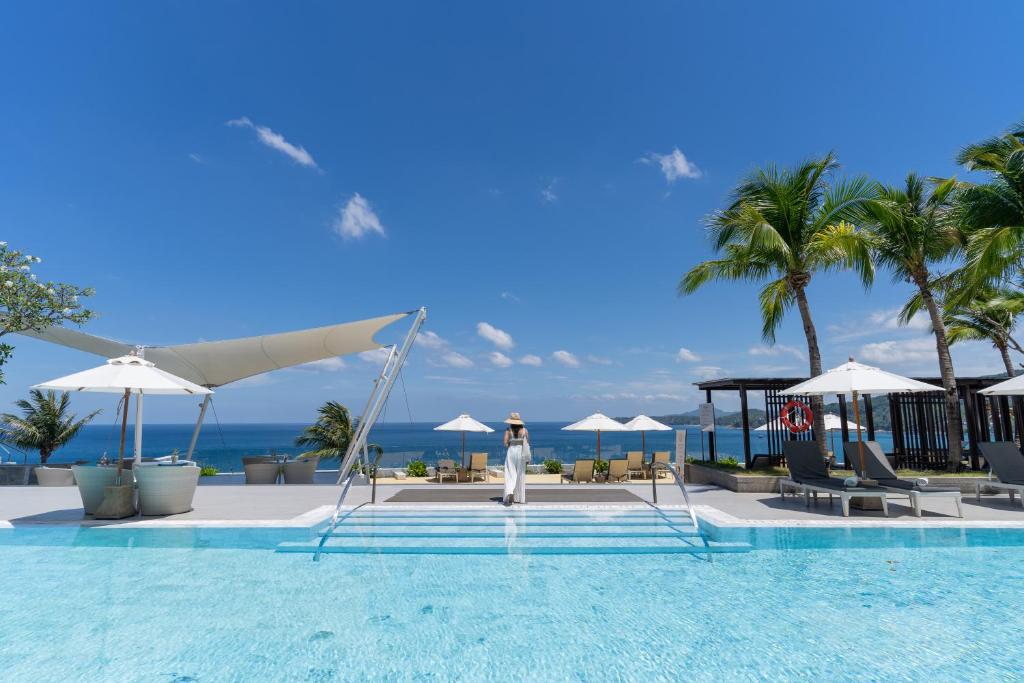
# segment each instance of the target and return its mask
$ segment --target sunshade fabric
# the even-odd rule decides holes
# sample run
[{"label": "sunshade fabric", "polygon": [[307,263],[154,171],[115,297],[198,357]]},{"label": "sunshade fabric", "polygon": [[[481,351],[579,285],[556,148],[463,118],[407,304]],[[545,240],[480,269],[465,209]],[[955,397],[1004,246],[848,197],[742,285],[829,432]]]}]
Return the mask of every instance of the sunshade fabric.
[{"label": "sunshade fabric", "polygon": [[482,432],[487,433],[495,431],[486,425],[474,419],[467,414],[461,414],[455,419],[433,428],[436,431],[452,431],[475,432]]},{"label": "sunshade fabric", "polygon": [[[179,345],[146,347],[144,353],[146,360],[151,361],[159,368],[196,384],[208,387],[216,387],[266,372],[334,357],[382,348],[373,338],[381,329],[410,314],[400,313],[376,318],[297,331],[235,339]],[[132,351],[136,346],[64,328],[51,328],[41,332],[25,331],[20,334],[107,357],[122,356]]]},{"label": "sunshade fabric", "polygon": [[985,395],[1024,395],[1024,375],[1019,375],[979,391],[978,393]]},{"label": "sunshade fabric", "polygon": [[941,392],[942,388],[859,363],[852,360],[824,373],[792,387],[779,391],[784,395],[820,395],[861,393],[866,394],[879,394],[913,392]]},{"label": "sunshade fabric", "polygon": [[630,431],[621,423],[601,413],[595,413],[575,423],[569,425],[562,428],[562,430],[591,431]]},{"label": "sunshade fabric", "polygon": [[670,431],[674,428],[642,414],[636,416],[624,425],[627,430],[634,431]]},{"label": "sunshade fabric", "polygon": [[104,365],[36,385],[32,388],[49,390],[113,393],[123,393],[126,389],[132,393],[170,395],[197,394],[211,394],[210,390],[160,369],[151,362],[135,356],[124,356],[108,360]]}]

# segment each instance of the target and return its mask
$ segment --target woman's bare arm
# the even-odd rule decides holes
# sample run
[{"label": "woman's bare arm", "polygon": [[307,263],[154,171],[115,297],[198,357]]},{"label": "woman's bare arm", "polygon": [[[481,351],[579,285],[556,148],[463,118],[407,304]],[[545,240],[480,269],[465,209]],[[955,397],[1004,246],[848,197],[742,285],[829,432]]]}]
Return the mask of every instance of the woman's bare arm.
[{"label": "woman's bare arm", "polygon": [[510,430],[506,429],[503,438],[503,443],[506,448],[507,448],[509,444],[510,434]]}]

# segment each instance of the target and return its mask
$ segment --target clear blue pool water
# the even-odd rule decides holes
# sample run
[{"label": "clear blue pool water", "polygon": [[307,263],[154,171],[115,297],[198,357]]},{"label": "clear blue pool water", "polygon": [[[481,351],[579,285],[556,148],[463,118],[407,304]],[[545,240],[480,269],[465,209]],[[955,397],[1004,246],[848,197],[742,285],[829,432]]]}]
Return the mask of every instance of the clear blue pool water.
[{"label": "clear blue pool water", "polygon": [[[0,573],[6,586],[0,605],[0,658],[3,681],[379,681],[862,680],[907,681],[1016,680],[1024,676],[1024,602],[1024,530],[897,529],[744,529],[715,533],[717,539],[750,544],[750,552],[704,557],[686,554],[478,555],[455,554],[330,554],[315,564],[309,554],[277,552],[278,544],[310,542],[316,537],[308,530],[173,529],[169,530],[21,528],[0,531]],[[376,524],[397,518],[372,515],[359,521],[366,533],[412,528]],[[513,518],[509,529],[520,534],[543,515]],[[460,528],[457,533],[505,531],[505,525]],[[617,530],[635,530],[623,516]]]}]

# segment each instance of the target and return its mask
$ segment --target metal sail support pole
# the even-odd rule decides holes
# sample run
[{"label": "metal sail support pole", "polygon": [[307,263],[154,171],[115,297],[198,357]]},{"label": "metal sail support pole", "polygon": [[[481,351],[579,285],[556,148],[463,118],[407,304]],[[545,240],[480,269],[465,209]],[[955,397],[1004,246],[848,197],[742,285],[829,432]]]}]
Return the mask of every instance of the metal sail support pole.
[{"label": "metal sail support pole", "polygon": [[[417,312],[407,335],[400,347],[393,349],[374,388],[374,395],[368,405],[368,410],[361,418],[355,435],[339,468],[339,483],[346,480],[349,476],[356,456],[365,444],[370,430],[378,418],[387,400],[394,383],[410,352],[420,329],[426,318],[426,308],[422,307]],[[348,489],[347,484],[339,499],[332,517],[332,531],[337,522],[338,516]]]},{"label": "metal sail support pole", "polygon": [[206,394],[201,404],[198,418],[191,437],[186,457],[186,461],[191,461],[198,439],[200,432],[211,398],[211,394]]},{"label": "metal sail support pole", "polygon": [[392,345],[384,365],[378,377],[374,381],[373,388],[367,402],[357,422],[356,429],[354,433],[344,456],[339,464],[339,477],[336,483],[341,484],[344,479],[343,468],[344,464],[349,461],[351,457],[359,452],[359,444],[364,441],[363,432],[366,427],[368,417],[373,411],[379,399],[381,390],[397,355],[397,348]]}]

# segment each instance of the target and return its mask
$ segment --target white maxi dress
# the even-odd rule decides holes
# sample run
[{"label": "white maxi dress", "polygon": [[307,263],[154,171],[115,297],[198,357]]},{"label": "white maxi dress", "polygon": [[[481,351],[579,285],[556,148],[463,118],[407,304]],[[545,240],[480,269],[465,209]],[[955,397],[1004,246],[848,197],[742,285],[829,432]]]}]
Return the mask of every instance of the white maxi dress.
[{"label": "white maxi dress", "polygon": [[526,466],[530,461],[531,454],[528,439],[524,438],[510,438],[505,463],[504,486],[504,501],[511,495],[513,503],[526,503],[525,482],[525,474]]}]

